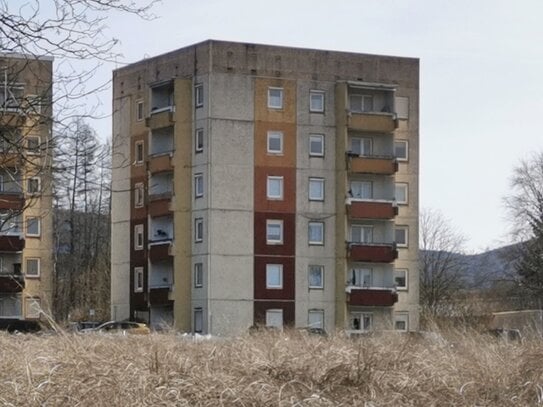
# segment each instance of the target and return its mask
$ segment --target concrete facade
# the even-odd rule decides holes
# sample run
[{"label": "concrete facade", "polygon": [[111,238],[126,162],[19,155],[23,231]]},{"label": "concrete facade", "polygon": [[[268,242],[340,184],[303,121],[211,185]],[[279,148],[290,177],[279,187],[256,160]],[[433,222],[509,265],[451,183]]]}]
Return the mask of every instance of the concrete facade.
[{"label": "concrete facade", "polygon": [[[232,336],[259,324],[359,331],[374,329],[417,330],[418,320],[418,60],[414,59],[214,41],[207,41],[115,70],[113,77],[114,133],[114,160],[127,165],[114,166],[114,190],[112,208],[112,313],[115,317],[142,319],[156,326],[172,321],[177,330]],[[145,199],[135,208],[135,184],[143,185]],[[407,191],[407,201],[396,202],[397,183]],[[408,236],[405,248],[394,240]],[[350,151],[360,144],[371,151]],[[408,150],[407,158],[397,157],[404,147]]]}]

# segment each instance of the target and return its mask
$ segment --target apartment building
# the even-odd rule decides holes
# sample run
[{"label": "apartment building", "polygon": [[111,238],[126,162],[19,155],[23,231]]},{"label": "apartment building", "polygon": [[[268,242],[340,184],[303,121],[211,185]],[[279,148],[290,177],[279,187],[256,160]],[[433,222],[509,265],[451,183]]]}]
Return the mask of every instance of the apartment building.
[{"label": "apartment building", "polygon": [[419,64],[417,59],[228,42],[210,40],[123,67],[113,72],[112,318],[145,320],[155,327],[165,322],[182,331],[229,335],[240,333],[254,325],[310,327],[357,332],[386,329],[411,330],[418,329],[418,240]]},{"label": "apartment building", "polygon": [[52,58],[13,54],[0,54],[0,319],[38,319],[42,317],[41,310],[50,311],[52,303],[53,251],[51,173],[51,161],[50,144],[52,120]]}]

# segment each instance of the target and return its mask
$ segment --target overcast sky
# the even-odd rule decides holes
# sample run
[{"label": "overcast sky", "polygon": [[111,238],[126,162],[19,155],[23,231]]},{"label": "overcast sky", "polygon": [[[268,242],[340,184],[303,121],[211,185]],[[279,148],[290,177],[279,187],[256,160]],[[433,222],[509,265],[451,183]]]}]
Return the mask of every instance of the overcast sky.
[{"label": "overcast sky", "polygon": [[[508,243],[506,216],[501,199],[507,193],[512,168],[532,151],[540,149],[542,144],[540,129],[543,119],[543,42],[543,2],[536,0],[517,2],[493,0],[455,1],[423,0],[341,0],[337,1],[305,0],[276,0],[272,2],[229,0],[164,0],[153,9],[158,19],[144,22],[133,16],[112,15],[106,33],[119,39],[124,61],[133,62],[208,39],[213,39],[413,57],[420,58],[421,103],[420,108],[421,167],[420,178],[421,207],[440,209],[469,239],[468,249],[474,252]],[[102,136],[110,137],[111,123],[109,119],[93,124]],[[109,113],[111,92],[100,95],[103,112]],[[110,77],[113,65],[105,65],[100,71],[104,77]]]}]

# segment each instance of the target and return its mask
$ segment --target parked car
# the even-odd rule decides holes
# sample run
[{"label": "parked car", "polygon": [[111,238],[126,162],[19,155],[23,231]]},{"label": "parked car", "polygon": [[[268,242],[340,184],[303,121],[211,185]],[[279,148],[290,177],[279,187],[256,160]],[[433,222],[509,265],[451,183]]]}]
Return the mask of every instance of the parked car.
[{"label": "parked car", "polygon": [[121,334],[150,334],[150,329],[146,324],[142,323],[127,321],[110,321],[98,326],[94,328],[83,329],[79,332],[86,333],[96,332],[98,333]]}]

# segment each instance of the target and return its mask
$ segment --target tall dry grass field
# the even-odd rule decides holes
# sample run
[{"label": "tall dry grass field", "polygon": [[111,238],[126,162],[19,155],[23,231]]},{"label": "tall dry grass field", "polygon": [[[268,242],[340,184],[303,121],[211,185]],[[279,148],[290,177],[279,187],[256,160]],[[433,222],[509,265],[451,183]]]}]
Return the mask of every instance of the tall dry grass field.
[{"label": "tall dry grass field", "polygon": [[354,340],[339,336],[323,338],[291,333],[258,334],[235,339],[192,341],[175,335],[125,336],[76,335],[61,333],[46,335],[12,335],[0,332],[0,406],[321,406],[522,406],[543,404],[543,343],[533,341],[520,344],[505,343],[475,334],[459,335],[447,342],[410,336],[390,334]]}]

